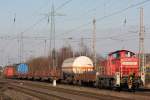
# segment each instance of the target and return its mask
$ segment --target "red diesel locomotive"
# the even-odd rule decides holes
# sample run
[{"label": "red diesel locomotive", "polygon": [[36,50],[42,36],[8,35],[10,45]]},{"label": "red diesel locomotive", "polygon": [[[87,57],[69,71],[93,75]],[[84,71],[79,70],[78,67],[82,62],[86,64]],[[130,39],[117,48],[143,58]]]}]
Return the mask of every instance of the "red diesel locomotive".
[{"label": "red diesel locomotive", "polygon": [[132,89],[139,88],[142,84],[141,77],[140,79],[139,63],[138,64],[139,60],[138,57],[133,52],[126,50],[117,50],[119,51],[112,52],[109,54],[107,60],[103,62],[101,66],[103,70],[100,73],[99,71],[98,79],[98,85],[100,85],[100,87],[112,87],[125,88]]}]

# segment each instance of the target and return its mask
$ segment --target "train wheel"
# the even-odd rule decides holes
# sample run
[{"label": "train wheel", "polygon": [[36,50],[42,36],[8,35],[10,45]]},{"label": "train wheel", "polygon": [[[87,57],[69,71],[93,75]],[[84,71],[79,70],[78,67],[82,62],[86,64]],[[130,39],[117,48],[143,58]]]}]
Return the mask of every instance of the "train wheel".
[{"label": "train wheel", "polygon": [[73,85],[77,85],[77,81],[75,79],[73,82]]},{"label": "train wheel", "polygon": [[80,79],[78,82],[79,87],[80,86],[82,86],[82,81]]},{"label": "train wheel", "polygon": [[94,82],[93,81],[93,86],[96,88],[100,87],[98,85],[98,81]]},{"label": "train wheel", "polygon": [[99,82],[98,86],[101,90],[103,86],[102,84],[102,80],[99,80]]}]

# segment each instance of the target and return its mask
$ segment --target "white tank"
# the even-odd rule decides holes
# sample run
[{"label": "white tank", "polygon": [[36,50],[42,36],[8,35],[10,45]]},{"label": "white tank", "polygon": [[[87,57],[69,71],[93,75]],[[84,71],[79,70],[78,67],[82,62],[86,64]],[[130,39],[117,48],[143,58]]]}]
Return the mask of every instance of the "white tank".
[{"label": "white tank", "polygon": [[80,57],[73,58],[69,58],[65,60],[64,61],[62,65],[62,71],[66,73],[76,73],[74,74],[78,73],[82,73],[86,71],[93,71],[93,67],[94,69],[93,64],[93,63],[91,59],[89,57],[83,56],[78,56]]}]

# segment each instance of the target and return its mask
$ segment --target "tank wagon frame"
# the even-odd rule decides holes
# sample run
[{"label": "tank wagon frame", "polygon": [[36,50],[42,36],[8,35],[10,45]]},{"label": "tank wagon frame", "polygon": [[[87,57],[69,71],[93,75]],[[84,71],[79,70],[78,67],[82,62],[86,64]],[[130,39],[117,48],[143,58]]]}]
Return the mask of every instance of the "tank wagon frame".
[{"label": "tank wagon frame", "polygon": [[74,82],[78,81],[78,75],[81,75],[85,72],[93,71],[94,69],[93,63],[91,59],[85,56],[78,56],[80,57],[70,58],[67,59],[63,62],[62,67],[62,72],[61,79],[63,82],[70,83],[76,83]]}]

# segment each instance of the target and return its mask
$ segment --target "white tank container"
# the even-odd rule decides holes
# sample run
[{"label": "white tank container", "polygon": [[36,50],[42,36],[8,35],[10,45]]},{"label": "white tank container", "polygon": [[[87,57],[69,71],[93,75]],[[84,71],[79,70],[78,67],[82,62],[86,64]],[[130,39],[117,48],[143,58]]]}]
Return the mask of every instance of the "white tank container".
[{"label": "white tank container", "polygon": [[92,60],[88,57],[84,56],[78,56],[80,57],[73,58],[69,58],[65,60],[64,61],[62,65],[62,71],[66,73],[74,73],[74,74],[78,73],[82,73],[86,71],[93,71],[93,67],[94,68]]}]

